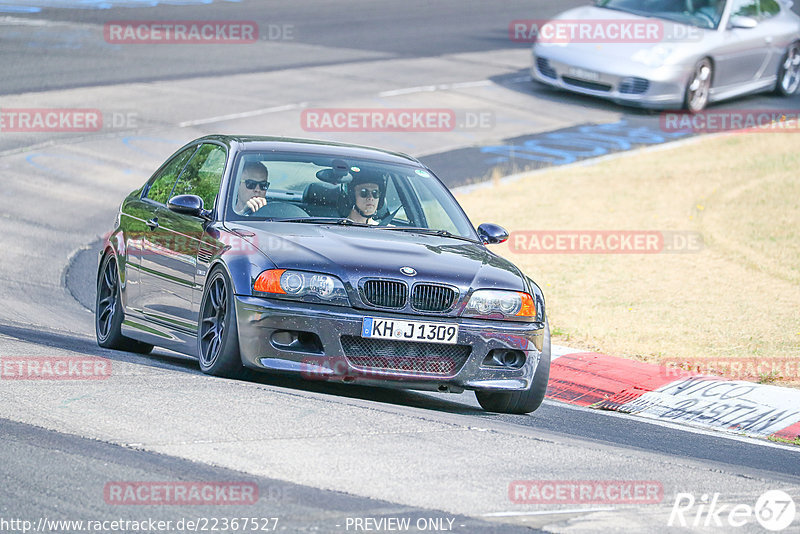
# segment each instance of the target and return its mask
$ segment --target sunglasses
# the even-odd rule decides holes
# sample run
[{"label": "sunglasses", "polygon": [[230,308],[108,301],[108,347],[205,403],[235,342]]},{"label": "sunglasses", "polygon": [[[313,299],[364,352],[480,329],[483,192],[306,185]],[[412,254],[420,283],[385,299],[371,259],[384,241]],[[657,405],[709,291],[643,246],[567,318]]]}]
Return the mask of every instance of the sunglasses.
[{"label": "sunglasses", "polygon": [[369,197],[371,193],[372,198],[377,199],[380,197],[380,193],[379,189],[373,189],[371,190],[366,188],[362,188],[359,192],[359,196],[364,199],[369,198]]},{"label": "sunglasses", "polygon": [[267,181],[252,180],[248,179],[244,181],[246,189],[253,190],[257,187],[264,191],[268,190],[270,183]]}]

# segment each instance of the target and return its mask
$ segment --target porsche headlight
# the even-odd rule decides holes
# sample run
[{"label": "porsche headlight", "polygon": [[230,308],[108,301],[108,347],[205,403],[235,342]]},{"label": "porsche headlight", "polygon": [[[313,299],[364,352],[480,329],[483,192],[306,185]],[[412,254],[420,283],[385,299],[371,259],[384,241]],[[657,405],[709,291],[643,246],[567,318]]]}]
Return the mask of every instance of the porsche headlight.
[{"label": "porsche headlight", "polygon": [[297,300],[308,302],[321,302],[329,304],[348,306],[350,305],[343,283],[336,277],[328,274],[280,269],[271,269],[261,273],[253,284],[254,295]]},{"label": "porsche headlight", "polygon": [[663,65],[672,53],[674,51],[670,46],[658,45],[650,48],[643,48],[634,53],[631,59],[632,60],[650,67],[659,67]]},{"label": "porsche headlight", "polygon": [[465,317],[477,317],[481,318],[520,321],[533,321],[537,318],[536,306],[530,294],[523,292],[499,290],[475,290],[461,315]]}]

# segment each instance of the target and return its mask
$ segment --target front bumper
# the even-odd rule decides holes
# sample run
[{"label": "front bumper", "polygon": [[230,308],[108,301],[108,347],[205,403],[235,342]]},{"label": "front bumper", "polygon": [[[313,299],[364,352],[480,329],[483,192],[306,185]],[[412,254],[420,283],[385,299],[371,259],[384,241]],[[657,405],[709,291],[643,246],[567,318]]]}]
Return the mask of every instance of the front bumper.
[{"label": "front bumper", "polygon": [[[236,314],[242,363],[249,368],[300,375],[307,379],[350,382],[387,387],[428,390],[457,393],[465,390],[524,390],[529,388],[543,351],[549,352],[550,346],[544,346],[544,323],[516,323],[448,317],[414,316],[336,306],[329,306],[247,296],[236,296]],[[366,316],[459,324],[458,347],[450,345],[413,343],[413,354],[408,354],[409,342],[391,340],[375,346],[380,365],[365,365],[363,352],[354,355],[352,345],[368,345],[373,341],[361,339],[362,319]],[[525,358],[518,367],[499,367],[493,362],[486,362],[487,356],[493,349],[519,351]],[[291,332],[304,334],[293,340]],[[402,354],[391,354],[397,348]]]},{"label": "front bumper", "polygon": [[534,52],[531,73],[533,80],[568,91],[608,99],[621,104],[651,109],[681,109],[684,103],[686,82],[690,73],[687,69],[678,66],[666,66],[658,68],[651,68],[635,62],[610,61],[599,66],[590,61],[573,58],[562,58]]}]

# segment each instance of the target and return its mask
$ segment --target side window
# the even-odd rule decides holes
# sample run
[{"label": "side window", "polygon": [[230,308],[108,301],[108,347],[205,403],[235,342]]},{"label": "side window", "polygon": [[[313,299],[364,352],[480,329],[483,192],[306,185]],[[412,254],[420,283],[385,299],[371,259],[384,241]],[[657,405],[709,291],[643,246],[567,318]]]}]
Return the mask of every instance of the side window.
[{"label": "side window", "polygon": [[780,6],[776,0],[761,0],[761,9],[763,17],[766,18],[772,17],[780,13]]},{"label": "side window", "polygon": [[175,186],[172,195],[190,194],[199,196],[203,201],[205,209],[211,209],[214,205],[219,189],[226,162],[226,151],[223,147],[212,144],[203,144],[189,162]]},{"label": "side window", "polygon": [[760,18],[759,0],[734,0],[732,8],[732,16],[743,16],[758,19]]},{"label": "side window", "polygon": [[149,199],[162,204],[166,204],[171,192],[177,178],[196,148],[193,146],[183,151],[173,158],[168,164],[153,180],[150,184],[145,198]]}]

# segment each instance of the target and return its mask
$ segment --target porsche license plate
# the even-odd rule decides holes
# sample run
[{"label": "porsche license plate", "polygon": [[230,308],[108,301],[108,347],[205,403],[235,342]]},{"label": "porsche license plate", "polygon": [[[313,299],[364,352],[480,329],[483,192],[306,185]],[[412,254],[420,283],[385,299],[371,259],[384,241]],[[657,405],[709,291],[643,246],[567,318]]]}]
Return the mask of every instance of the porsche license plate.
[{"label": "porsche license plate", "polygon": [[404,341],[412,341],[451,344],[456,344],[458,337],[458,325],[442,323],[409,321],[383,318],[365,317],[362,322],[361,336],[365,338],[390,339]]},{"label": "porsche license plate", "polygon": [[584,80],[596,82],[600,80],[600,74],[597,72],[587,70],[575,67],[570,67],[568,71],[571,76]]}]

